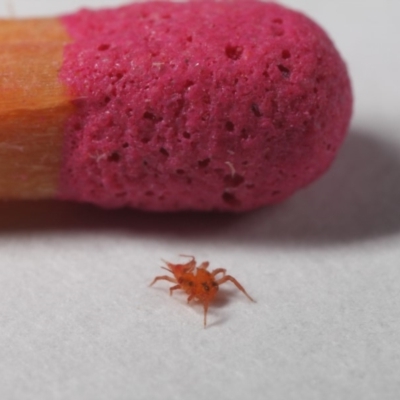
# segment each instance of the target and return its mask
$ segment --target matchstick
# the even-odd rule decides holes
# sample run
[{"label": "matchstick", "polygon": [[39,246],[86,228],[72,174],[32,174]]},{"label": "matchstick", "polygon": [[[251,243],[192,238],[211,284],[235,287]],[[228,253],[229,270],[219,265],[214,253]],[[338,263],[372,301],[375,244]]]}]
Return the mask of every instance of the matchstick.
[{"label": "matchstick", "polygon": [[351,87],[345,64],[326,33],[313,22],[302,14],[272,3],[250,2],[205,2],[181,3],[137,3],[118,8],[93,11],[85,10],[59,18],[16,20],[0,20],[0,199],[60,199],[92,203],[106,208],[127,207],[157,211],[201,210],[244,211],[282,201],[320,176],[331,164],[346,134],[352,111]]}]

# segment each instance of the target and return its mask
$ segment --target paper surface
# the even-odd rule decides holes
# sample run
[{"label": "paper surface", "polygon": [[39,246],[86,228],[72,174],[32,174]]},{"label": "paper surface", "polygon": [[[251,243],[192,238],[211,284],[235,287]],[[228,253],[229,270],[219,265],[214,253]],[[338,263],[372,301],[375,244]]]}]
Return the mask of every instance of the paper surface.
[{"label": "paper surface", "polygon": [[[323,178],[281,205],[238,216],[190,214],[168,215],[148,214],[135,211],[104,211],[91,206],[52,202],[0,203],[0,398],[5,400],[172,399],[278,399],[364,399],[397,400],[400,395],[400,211],[400,45],[400,2],[291,0],[283,3],[306,13],[324,26],[347,61],[353,81],[356,104],[351,131],[333,167]],[[218,300],[210,308],[207,329],[203,329],[201,305],[187,306],[185,296],[176,293],[170,298],[166,281],[148,288],[153,276],[161,274],[161,257],[176,263],[181,253],[195,255],[199,261],[210,260],[210,268],[226,267],[258,302],[253,304],[232,286],[225,284]],[[70,12],[82,7],[100,7],[122,4],[118,1],[75,0],[64,4],[54,1],[14,0],[0,2],[0,16],[39,16]]]}]

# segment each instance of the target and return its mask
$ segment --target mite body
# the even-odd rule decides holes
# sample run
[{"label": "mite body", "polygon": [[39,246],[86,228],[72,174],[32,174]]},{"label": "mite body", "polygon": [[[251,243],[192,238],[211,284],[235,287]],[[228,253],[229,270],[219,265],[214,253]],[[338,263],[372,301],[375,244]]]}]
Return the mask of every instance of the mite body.
[{"label": "mite body", "polygon": [[204,326],[206,326],[207,320],[207,313],[209,305],[216,295],[221,284],[229,281],[233,283],[238,289],[244,293],[249,300],[254,301],[239,282],[233,277],[226,274],[226,270],[222,268],[218,268],[212,271],[208,271],[209,262],[203,262],[197,267],[195,257],[189,256],[191,260],[184,264],[174,264],[164,261],[168,267],[161,267],[173,274],[173,276],[165,275],[155,277],[150,286],[159,280],[164,280],[176,284],[170,287],[170,295],[172,295],[173,291],[179,289],[183,290],[188,296],[187,300],[189,304],[191,300],[195,299],[203,303],[204,311]]}]

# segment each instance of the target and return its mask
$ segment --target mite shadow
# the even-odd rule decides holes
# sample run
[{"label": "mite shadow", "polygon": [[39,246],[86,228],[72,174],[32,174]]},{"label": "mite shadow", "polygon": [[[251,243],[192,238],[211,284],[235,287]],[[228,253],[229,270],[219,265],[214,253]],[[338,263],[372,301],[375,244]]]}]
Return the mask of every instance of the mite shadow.
[{"label": "mite shadow", "polygon": [[384,133],[353,129],[329,172],[323,177],[282,204],[243,214],[215,213],[149,213],[130,210],[104,210],[91,206],[52,201],[24,202],[0,202],[0,239],[6,235],[33,234],[49,232],[119,231],[134,236],[147,236],[161,238],[192,240],[201,242],[240,243],[256,246],[275,245],[321,246],[368,240],[396,234],[400,231],[400,146],[396,143],[390,143]]}]

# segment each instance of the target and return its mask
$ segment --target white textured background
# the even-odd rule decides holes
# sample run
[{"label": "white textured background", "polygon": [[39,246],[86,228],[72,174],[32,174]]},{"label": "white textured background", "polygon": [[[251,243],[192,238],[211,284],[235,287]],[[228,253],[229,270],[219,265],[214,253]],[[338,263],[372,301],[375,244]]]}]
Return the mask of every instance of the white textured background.
[{"label": "white textured background", "polygon": [[[283,3],[302,10],[325,27],[347,61],[353,80],[356,104],[350,135],[330,172],[323,178],[282,205],[239,216],[217,215],[158,215],[127,211],[102,211],[93,207],[59,203],[0,203],[0,398],[6,400],[49,400],[201,399],[236,400],[361,399],[398,400],[400,395],[400,4],[398,0],[288,0]],[[211,267],[227,267],[257,300],[255,305],[227,285],[209,314],[209,328],[203,330],[201,306],[188,307],[183,296],[168,297],[167,284],[148,289],[147,285],[159,271],[160,257],[176,261],[179,253],[194,254],[201,260],[211,260]],[[83,6],[95,7],[122,4],[118,1],[82,0],[1,0],[0,16],[42,16],[72,11]]]}]

